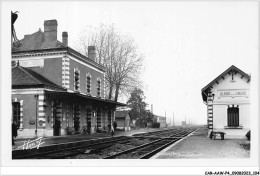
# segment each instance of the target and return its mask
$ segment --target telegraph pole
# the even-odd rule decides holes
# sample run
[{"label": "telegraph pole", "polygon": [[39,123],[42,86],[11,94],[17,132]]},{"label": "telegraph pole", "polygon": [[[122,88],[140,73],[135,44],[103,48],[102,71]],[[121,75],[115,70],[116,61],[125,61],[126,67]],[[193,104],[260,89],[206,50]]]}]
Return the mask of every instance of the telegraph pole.
[{"label": "telegraph pole", "polygon": [[173,121],[172,126],[174,126],[174,111],[173,114]]}]

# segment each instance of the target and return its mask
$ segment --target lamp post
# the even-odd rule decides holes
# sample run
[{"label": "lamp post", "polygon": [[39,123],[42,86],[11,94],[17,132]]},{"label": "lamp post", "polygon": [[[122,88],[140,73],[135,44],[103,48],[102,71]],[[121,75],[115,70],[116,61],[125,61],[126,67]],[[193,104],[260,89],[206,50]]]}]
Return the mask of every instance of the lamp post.
[{"label": "lamp post", "polygon": [[212,94],[212,102],[213,102],[215,94]]},{"label": "lamp post", "polygon": [[34,94],[36,101],[36,127],[35,134],[37,138],[37,133],[38,119],[38,113],[37,115],[38,111],[37,109],[38,107],[38,99],[39,95],[37,93],[35,96]]}]

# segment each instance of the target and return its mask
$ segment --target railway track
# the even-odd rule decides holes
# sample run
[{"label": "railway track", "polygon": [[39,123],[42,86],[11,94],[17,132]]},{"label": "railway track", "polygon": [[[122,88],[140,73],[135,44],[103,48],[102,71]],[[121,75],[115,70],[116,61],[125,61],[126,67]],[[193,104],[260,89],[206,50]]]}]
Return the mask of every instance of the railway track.
[{"label": "railway track", "polygon": [[183,137],[187,135],[196,130],[195,128],[191,128],[187,129],[173,129],[161,131],[152,132],[148,133],[144,133],[132,135],[135,137],[162,137],[160,138],[169,137]]},{"label": "railway track", "polygon": [[[117,137],[92,140],[86,141],[77,145],[72,144],[68,145],[70,147],[61,147],[57,150],[50,150],[37,153],[20,156],[13,157],[13,159],[67,159],[76,158],[93,159],[91,158],[116,159],[120,158],[125,159],[147,159],[154,155],[163,149],[172,144],[196,130],[195,128],[181,128],[179,129],[170,129],[159,131],[136,134],[131,137],[121,136]],[[122,148],[119,147],[123,146]]]},{"label": "railway track", "polygon": [[[169,130],[161,132],[153,132],[149,134],[138,134],[133,136],[135,136],[141,137],[139,136],[152,137],[158,137],[163,135],[163,138],[161,138],[155,141],[136,147],[120,152],[116,153],[116,154],[105,157],[102,159],[148,159],[165,148],[191,133],[197,129],[188,129],[187,131]],[[172,135],[173,132],[177,132],[173,134]]]},{"label": "railway track", "polygon": [[147,159],[151,157],[163,149],[179,140],[181,138],[162,138],[164,139],[159,139],[155,141],[136,147],[129,149],[104,158],[102,159]]},{"label": "railway track", "polygon": [[[96,153],[95,154],[101,153],[101,151],[113,146],[116,144],[127,144],[131,142],[134,138],[132,137],[125,137],[125,138],[113,140],[102,142],[92,144],[81,147],[75,150],[76,149],[68,149],[65,151],[57,152],[53,153],[43,156],[44,159],[48,158],[49,159],[69,159],[74,156],[82,154],[84,155]],[[144,138],[141,138],[137,140],[141,140]],[[154,140],[156,139],[152,139],[150,140]]]},{"label": "railway track", "polygon": [[[14,155],[13,159],[58,159],[63,158],[67,156],[79,154],[80,153],[84,151],[82,150],[86,151],[87,148],[91,149],[91,147],[95,146],[99,146],[101,147],[105,145],[108,146],[108,145],[112,145],[116,142],[124,141],[129,140],[129,137],[124,136],[120,136],[118,137],[108,138],[96,140],[89,140],[89,144],[82,145],[70,147],[62,149],[56,150],[52,150],[38,153],[25,155],[16,157]],[[54,146],[57,144],[53,145]]]}]

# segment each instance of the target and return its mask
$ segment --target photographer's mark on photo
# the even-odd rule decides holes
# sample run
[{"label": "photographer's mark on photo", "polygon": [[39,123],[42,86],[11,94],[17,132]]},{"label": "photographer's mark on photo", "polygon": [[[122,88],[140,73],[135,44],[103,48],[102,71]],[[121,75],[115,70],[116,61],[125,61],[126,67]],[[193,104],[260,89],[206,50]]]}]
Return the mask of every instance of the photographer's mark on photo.
[{"label": "photographer's mark on photo", "polygon": [[42,140],[43,137],[39,137],[36,139],[32,140],[28,139],[30,140],[25,140],[23,144],[24,145],[19,146],[18,149],[21,149],[26,150],[35,148],[39,149],[40,145],[42,145],[44,142]]}]

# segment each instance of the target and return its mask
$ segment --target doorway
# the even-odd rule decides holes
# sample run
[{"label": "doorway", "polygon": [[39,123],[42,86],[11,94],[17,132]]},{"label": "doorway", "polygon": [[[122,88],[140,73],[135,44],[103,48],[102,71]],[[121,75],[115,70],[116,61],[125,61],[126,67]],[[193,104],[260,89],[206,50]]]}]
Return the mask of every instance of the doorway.
[{"label": "doorway", "polygon": [[53,128],[54,132],[53,130],[54,133],[54,136],[60,136],[60,119],[61,118],[57,117],[57,113],[56,106],[53,110],[53,117],[54,121]]},{"label": "doorway", "polygon": [[20,124],[20,103],[19,102],[15,102],[11,105],[13,105],[13,123],[17,125],[17,128],[19,128]]},{"label": "doorway", "polygon": [[79,118],[80,120],[80,110],[78,105],[76,106],[74,106],[74,112],[73,110],[74,114],[73,117],[74,115],[74,128],[77,133],[79,130],[80,122]]}]

